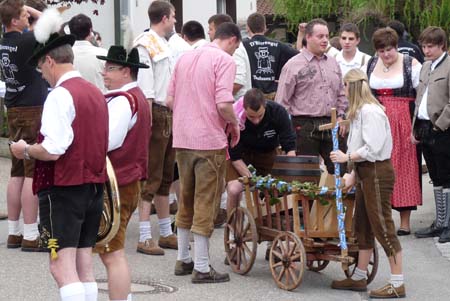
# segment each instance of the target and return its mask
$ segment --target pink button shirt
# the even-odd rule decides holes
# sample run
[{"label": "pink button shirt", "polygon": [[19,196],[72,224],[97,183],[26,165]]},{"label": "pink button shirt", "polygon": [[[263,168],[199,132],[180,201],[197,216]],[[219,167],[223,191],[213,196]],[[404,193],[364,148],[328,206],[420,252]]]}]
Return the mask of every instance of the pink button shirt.
[{"label": "pink button shirt", "polygon": [[168,95],[174,97],[173,106],[173,147],[197,150],[209,150],[222,149],[227,146],[227,138],[225,132],[226,121],[219,114],[216,105],[223,102],[233,102],[232,91],[236,68],[233,58],[213,43],[204,46],[188,52],[179,58],[169,85]]}]

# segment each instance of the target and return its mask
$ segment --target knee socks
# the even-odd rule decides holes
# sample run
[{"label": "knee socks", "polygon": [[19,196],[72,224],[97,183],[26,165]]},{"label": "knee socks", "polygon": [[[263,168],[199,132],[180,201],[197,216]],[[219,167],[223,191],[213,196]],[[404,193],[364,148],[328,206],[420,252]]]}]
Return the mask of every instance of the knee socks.
[{"label": "knee socks", "polygon": [[76,283],[71,283],[60,288],[60,296],[62,301],[86,301],[85,296],[85,290],[84,285],[80,282],[74,282]]},{"label": "knee socks", "polygon": [[85,301],[97,301],[98,295],[98,287],[96,282],[83,282],[83,284],[85,292]]},{"label": "knee socks", "polygon": [[151,225],[150,221],[140,221],[139,224],[140,235],[139,242],[144,242],[148,239],[152,239],[151,229]]},{"label": "knee socks", "polygon": [[173,234],[171,227],[171,221],[170,217],[166,217],[168,218],[163,218],[158,220],[160,231],[160,236],[163,237],[167,237]]},{"label": "knee socks", "polygon": [[178,244],[178,249],[177,260],[180,260],[184,262],[184,263],[188,263],[192,261],[192,259],[189,252],[189,244],[190,238],[189,240],[190,230],[188,229],[182,228],[178,228],[177,236]]},{"label": "knee socks", "polygon": [[202,273],[206,273],[210,271],[209,262],[209,238],[205,236],[194,233],[195,252],[194,267],[195,270]]}]

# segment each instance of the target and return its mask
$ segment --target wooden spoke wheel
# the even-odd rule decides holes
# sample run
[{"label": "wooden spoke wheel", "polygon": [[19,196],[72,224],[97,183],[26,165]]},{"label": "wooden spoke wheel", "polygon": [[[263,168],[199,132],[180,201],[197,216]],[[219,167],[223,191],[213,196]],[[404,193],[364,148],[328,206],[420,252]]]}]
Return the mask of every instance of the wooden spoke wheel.
[{"label": "wooden spoke wheel", "polygon": [[228,219],[224,232],[224,242],[227,259],[233,272],[243,275],[250,271],[254,263],[257,250],[258,237],[256,225],[253,217],[247,208],[238,207],[233,209]]},{"label": "wooden spoke wheel", "polygon": [[[374,248],[373,247],[373,252],[370,259],[367,272],[367,284],[371,283],[375,277],[378,269],[379,257],[379,256],[376,244]],[[354,273],[358,263],[358,254],[357,252],[350,255],[355,258],[355,260],[354,264],[350,265],[349,264],[348,270],[344,271],[347,277],[351,277]]]},{"label": "wooden spoke wheel", "polygon": [[306,264],[309,270],[314,272],[318,272],[326,268],[329,263],[329,260],[308,260]]},{"label": "wooden spoke wheel", "polygon": [[272,275],[276,283],[281,289],[292,290],[296,288],[300,285],[306,266],[306,253],[302,243],[298,236],[291,232],[281,232],[273,241],[270,253],[270,258],[269,262]]}]

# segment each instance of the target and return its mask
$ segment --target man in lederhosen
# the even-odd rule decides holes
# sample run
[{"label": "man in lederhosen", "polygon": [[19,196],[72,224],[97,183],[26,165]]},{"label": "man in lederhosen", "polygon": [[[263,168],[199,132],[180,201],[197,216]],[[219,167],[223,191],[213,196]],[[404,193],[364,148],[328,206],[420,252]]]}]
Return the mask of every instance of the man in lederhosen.
[{"label": "man in lederhosen", "polygon": [[105,87],[110,91],[106,94],[109,114],[109,137],[108,156],[114,169],[119,190],[120,202],[120,224],[118,232],[108,244],[108,248],[96,248],[106,268],[108,277],[108,291],[110,300],[131,300],[131,276],[124,249],[126,228],[131,217],[138,205],[141,191],[140,186],[141,182],[147,178],[148,153],[148,146],[151,130],[151,118],[150,107],[142,91],[137,85],[137,77],[139,68],[148,68],[147,65],[139,63],[139,55],[137,49],[133,48],[127,56],[125,48],[121,46],[111,46],[106,56],[97,56],[98,59],[106,61],[105,67],[102,73]]},{"label": "man in lederhosen", "polygon": [[97,300],[98,290],[93,271],[92,248],[95,244],[103,207],[103,184],[106,180],[106,158],[108,143],[108,112],[104,96],[99,89],[82,78],[73,66],[73,52],[71,47],[76,39],[70,35],[61,36],[57,33],[51,33],[51,28],[59,28],[61,24],[53,24],[52,20],[58,22],[59,12],[49,10],[41,15],[48,21],[36,24],[35,35],[38,42],[29,63],[36,66],[53,89],[45,101],[42,116],[40,133],[37,143],[29,145],[23,139],[11,145],[12,153],[19,159],[37,159],[33,181],[33,191],[38,194],[39,200],[40,220],[43,232],[41,236],[51,250],[50,259],[50,271],[58,286],[62,300]]}]

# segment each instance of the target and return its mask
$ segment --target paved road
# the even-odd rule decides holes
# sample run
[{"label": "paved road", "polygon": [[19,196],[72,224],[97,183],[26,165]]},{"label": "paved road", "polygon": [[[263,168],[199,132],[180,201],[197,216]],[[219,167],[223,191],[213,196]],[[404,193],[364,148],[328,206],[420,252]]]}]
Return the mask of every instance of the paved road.
[{"label": "paved road", "polygon": [[[189,276],[178,277],[173,275],[174,263],[176,259],[176,251],[167,251],[164,257],[153,257],[136,253],[135,249],[138,236],[138,222],[136,213],[132,219],[127,234],[126,251],[131,265],[134,295],[133,300],[255,300],[368,300],[368,294],[333,290],[329,288],[331,281],[344,275],[339,264],[332,263],[320,273],[306,272],[300,287],[290,293],[277,288],[271,276],[268,264],[263,258],[265,249],[263,244],[259,246],[256,262],[247,276],[231,274],[231,282],[222,284],[191,285]],[[7,249],[5,245],[7,236],[7,221],[0,221],[0,300],[31,300],[35,301],[46,300],[58,300],[58,290],[48,271],[48,260],[46,254],[33,254]],[[448,300],[450,293],[450,243],[439,247],[449,258],[444,257],[432,239],[419,240],[410,236],[401,238],[404,254],[405,273],[407,289],[407,300]],[[431,185],[427,184],[424,191],[425,205],[412,215],[412,230],[431,224],[434,207],[431,196]],[[223,265],[223,228],[214,232],[211,241],[211,250],[212,264],[218,271],[229,271],[229,268]],[[6,185],[10,165],[8,159],[0,158],[0,211],[6,210]],[[381,257],[379,271],[376,278],[369,288],[375,288],[384,284],[389,275],[387,260],[380,248]],[[105,270],[97,256],[95,262],[95,275],[98,280],[106,279]],[[100,291],[99,300],[107,300],[107,294]],[[157,230],[157,222],[153,220],[154,230]],[[424,183],[428,183],[428,177],[424,175]],[[399,217],[395,213],[396,223]],[[99,287],[106,287],[101,282]]]}]

